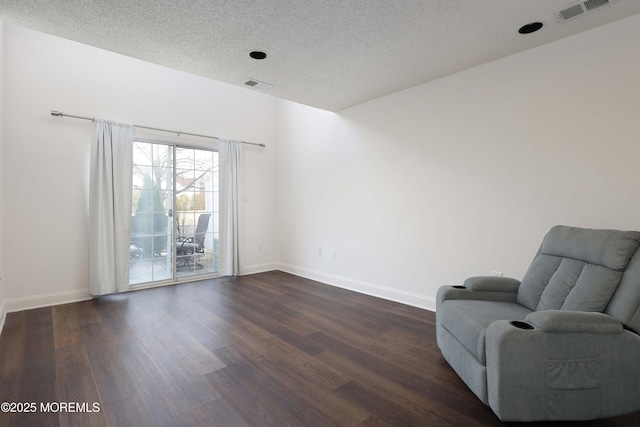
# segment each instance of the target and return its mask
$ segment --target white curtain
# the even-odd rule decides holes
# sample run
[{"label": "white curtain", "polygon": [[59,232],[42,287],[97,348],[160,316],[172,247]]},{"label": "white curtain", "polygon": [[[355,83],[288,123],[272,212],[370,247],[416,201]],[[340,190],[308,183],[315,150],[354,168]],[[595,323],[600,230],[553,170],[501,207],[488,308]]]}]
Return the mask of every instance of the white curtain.
[{"label": "white curtain", "polygon": [[243,197],[242,192],[243,161],[242,148],[242,143],[238,141],[219,139],[219,168],[220,174],[219,178],[220,192],[220,237],[221,275],[239,275],[241,267],[241,230]]},{"label": "white curtain", "polygon": [[129,270],[131,203],[133,126],[98,120],[93,123],[91,154],[90,175],[89,232],[89,280],[90,294],[96,296],[129,290]]}]

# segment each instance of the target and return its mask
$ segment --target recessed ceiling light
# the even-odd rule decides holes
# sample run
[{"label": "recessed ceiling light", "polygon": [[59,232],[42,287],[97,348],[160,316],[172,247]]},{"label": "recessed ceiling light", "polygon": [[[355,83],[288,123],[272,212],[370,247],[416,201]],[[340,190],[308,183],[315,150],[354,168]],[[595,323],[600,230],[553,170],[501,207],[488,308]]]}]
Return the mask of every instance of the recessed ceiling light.
[{"label": "recessed ceiling light", "polygon": [[266,58],[267,56],[267,54],[265,52],[261,51],[253,51],[248,55],[252,58],[258,60],[262,60]]},{"label": "recessed ceiling light", "polygon": [[532,22],[521,27],[518,31],[521,34],[529,34],[537,31],[543,27],[543,23],[539,22]]}]

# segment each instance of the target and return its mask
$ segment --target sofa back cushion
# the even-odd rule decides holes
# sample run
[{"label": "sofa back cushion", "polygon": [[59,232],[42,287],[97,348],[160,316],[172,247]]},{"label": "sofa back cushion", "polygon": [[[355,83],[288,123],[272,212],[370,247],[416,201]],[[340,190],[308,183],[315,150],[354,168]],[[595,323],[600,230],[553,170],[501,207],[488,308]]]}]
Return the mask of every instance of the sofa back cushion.
[{"label": "sofa back cushion", "polygon": [[524,277],[520,286],[517,299],[518,303],[532,310],[540,310],[557,309],[564,310],[604,312],[618,286],[631,259],[640,245],[640,232],[630,232],[610,230],[596,230],[562,226],[557,226],[552,228],[546,236],[539,251]]},{"label": "sofa back cushion", "polygon": [[618,286],[607,307],[605,313],[623,322],[625,326],[640,334],[640,250],[638,250],[629,263]]}]

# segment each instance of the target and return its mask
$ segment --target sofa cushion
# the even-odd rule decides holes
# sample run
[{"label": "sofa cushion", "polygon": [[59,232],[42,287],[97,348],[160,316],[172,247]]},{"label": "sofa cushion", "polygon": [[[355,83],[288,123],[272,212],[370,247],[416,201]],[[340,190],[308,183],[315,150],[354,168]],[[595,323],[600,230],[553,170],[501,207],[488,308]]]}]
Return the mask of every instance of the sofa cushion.
[{"label": "sofa cushion", "polygon": [[640,233],[609,230],[588,230],[563,226],[556,226],[551,229],[545,238],[539,252],[526,273],[518,292],[517,302],[532,310],[559,309],[577,311],[589,311],[604,312],[622,277],[622,273],[640,244]]},{"label": "sofa cushion", "polygon": [[531,310],[536,310],[541,300],[541,297],[547,285],[558,269],[562,261],[561,257],[539,254],[533,261],[523,278],[520,286],[518,290],[517,302]]},{"label": "sofa cushion", "polygon": [[561,261],[553,275],[549,278],[547,286],[543,288],[543,291],[536,307],[537,310],[557,310],[561,309],[565,300],[574,288],[586,264],[584,262],[566,258],[554,257]]},{"label": "sofa cushion", "polygon": [[439,311],[442,326],[450,332],[468,352],[472,354],[482,365],[486,365],[485,348],[485,339],[487,327],[496,320],[524,320],[532,311],[516,303],[472,300],[446,300]]},{"label": "sofa cushion", "polygon": [[549,231],[542,244],[541,252],[544,254],[574,259],[601,266],[618,271],[623,271],[640,244],[640,233],[633,231],[601,230],[585,229],[563,226],[555,226]]},{"label": "sofa cushion", "polygon": [[566,298],[561,308],[563,310],[598,312],[603,312],[609,302],[619,283],[622,276],[621,272],[608,269],[604,267],[591,264],[586,264],[583,269],[574,286]]},{"label": "sofa cushion", "polygon": [[640,250],[634,256],[626,269],[620,282],[605,311],[606,313],[623,322],[625,326],[640,334],[640,285]]}]

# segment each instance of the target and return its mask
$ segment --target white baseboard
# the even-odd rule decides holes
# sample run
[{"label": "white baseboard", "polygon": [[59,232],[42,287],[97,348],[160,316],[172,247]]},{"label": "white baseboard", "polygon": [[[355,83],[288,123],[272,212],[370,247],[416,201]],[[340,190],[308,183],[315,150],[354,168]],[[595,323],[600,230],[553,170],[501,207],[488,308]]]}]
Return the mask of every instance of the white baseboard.
[{"label": "white baseboard", "polygon": [[377,284],[362,281],[307,268],[284,263],[280,263],[278,269],[285,272],[334,286],[350,290],[364,294],[420,308],[432,311],[436,310],[436,298],[401,290]]},{"label": "white baseboard", "polygon": [[32,296],[9,299],[4,301],[4,306],[7,313],[32,309],[63,304],[88,300],[93,298],[92,297],[87,290],[77,290],[57,292]]},{"label": "white baseboard", "polygon": [[6,317],[6,313],[4,300],[0,301],[0,335],[2,332]]},{"label": "white baseboard", "polygon": [[266,264],[262,264],[249,266],[245,266],[241,267],[241,275],[261,273],[276,270],[278,270],[280,264],[276,263],[268,263]]}]

